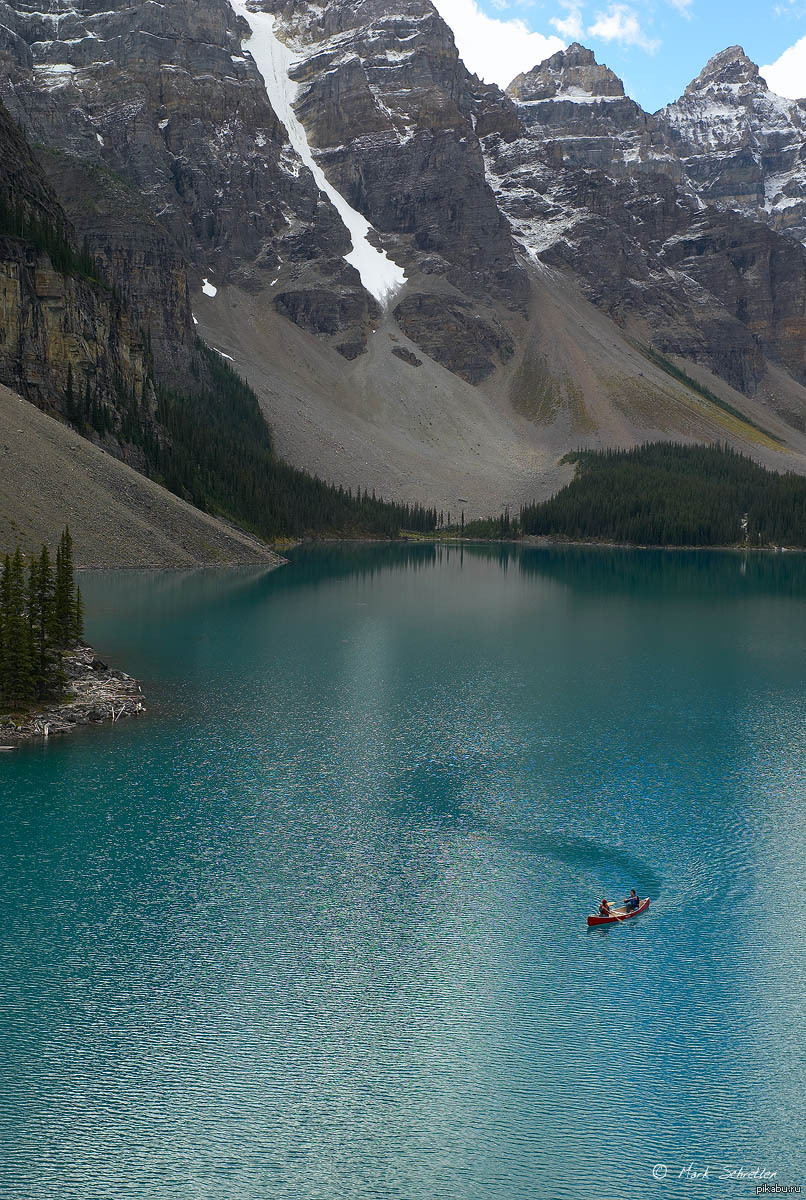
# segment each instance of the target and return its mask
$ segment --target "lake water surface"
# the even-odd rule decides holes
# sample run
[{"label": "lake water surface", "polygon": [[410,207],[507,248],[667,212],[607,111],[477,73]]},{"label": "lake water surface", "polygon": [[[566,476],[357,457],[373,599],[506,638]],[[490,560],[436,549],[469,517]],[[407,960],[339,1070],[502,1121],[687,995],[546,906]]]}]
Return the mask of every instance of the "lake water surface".
[{"label": "lake water surface", "polygon": [[[755,1195],[756,1182],[719,1180],[723,1164],[774,1173],[776,1183],[806,1185],[802,1127],[806,724],[806,557],[517,549],[442,550],[427,546],[308,550],[278,572],[113,573],[84,579],[88,635],[101,653],[144,680],[148,716],[0,758],[2,1041],[0,1052],[0,1194],[4,1200],[609,1200]],[[627,925],[587,931],[584,917],[603,894],[618,899],[632,886],[653,899],[648,913]],[[679,1172],[710,1169],[705,1181]]]}]

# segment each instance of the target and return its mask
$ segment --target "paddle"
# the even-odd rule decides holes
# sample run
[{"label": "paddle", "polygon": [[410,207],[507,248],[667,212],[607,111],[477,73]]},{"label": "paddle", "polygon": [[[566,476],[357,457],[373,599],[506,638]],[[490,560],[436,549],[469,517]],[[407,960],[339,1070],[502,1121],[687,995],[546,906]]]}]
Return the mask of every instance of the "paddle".
[{"label": "paddle", "polygon": [[[620,906],[616,906],[613,902],[607,901],[609,907],[608,918],[621,922],[638,912],[642,902],[639,897],[638,906],[634,909],[628,909],[629,897]],[[622,917],[615,911],[616,907],[622,907],[625,911]],[[590,915],[601,918],[603,915],[600,910],[595,913]]]}]

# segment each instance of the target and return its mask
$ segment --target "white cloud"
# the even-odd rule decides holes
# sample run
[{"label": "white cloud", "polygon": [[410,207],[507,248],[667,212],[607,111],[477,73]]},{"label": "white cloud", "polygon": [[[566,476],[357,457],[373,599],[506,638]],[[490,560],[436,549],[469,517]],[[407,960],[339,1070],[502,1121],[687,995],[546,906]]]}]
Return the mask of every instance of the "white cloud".
[{"label": "white cloud", "polygon": [[581,5],[561,0],[561,5],[567,12],[567,16],[551,18],[550,23],[562,36],[570,41],[581,38],[585,32],[581,12]]},{"label": "white cloud", "polygon": [[651,53],[655,51],[659,45],[658,41],[648,38],[641,29],[637,14],[626,5],[621,3],[613,3],[607,11],[598,13],[595,22],[588,29],[588,35],[606,41],[615,41],[627,45],[636,45]]},{"label": "white cloud", "polygon": [[437,10],[453,31],[459,52],[466,66],[487,82],[506,87],[517,74],[530,69],[557,51],[565,48],[567,42],[554,35],[546,36],[529,30],[524,21],[518,18],[505,20],[489,17],[480,10],[475,0],[434,0]]},{"label": "white cloud", "polygon": [[558,32],[562,37],[569,41],[577,40],[583,36],[584,30],[580,14],[572,12],[565,18],[551,18],[550,23]]},{"label": "white cloud", "polygon": [[691,8],[693,0],[668,0],[668,3],[674,8],[683,16],[690,20],[691,14]]},{"label": "white cloud", "polygon": [[773,63],[759,68],[761,74],[775,93],[795,100],[806,96],[806,35],[791,46]]}]

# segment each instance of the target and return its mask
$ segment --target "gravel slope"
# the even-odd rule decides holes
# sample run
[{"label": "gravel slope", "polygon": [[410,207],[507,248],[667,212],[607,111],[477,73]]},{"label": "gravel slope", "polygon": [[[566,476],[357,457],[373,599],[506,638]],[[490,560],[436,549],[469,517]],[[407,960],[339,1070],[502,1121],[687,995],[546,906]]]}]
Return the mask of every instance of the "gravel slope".
[{"label": "gravel slope", "polygon": [[[464,508],[467,518],[492,514],[549,496],[571,479],[574,470],[560,461],[567,451],[583,447],[631,446],[653,440],[727,442],[772,469],[806,472],[806,435],[802,426],[806,392],[782,370],[762,382],[756,397],[747,398],[704,370],[681,364],[724,400],[774,436],[766,439],[654,366],[611,319],[583,298],[575,284],[553,269],[532,270],[532,313],[520,336],[520,348],[509,364],[476,388],[434,362],[405,337],[391,316],[379,319],[365,353],[349,363],[314,336],[275,313],[266,296],[251,296],[233,286],[219,288],[215,298],[196,293],[193,304],[199,332],[254,387],[283,459],[340,485],[373,489],[386,498],[421,502],[456,515]],[[635,330],[637,341],[649,343],[649,331]]]},{"label": "gravel slope", "polygon": [[265,563],[271,567],[284,561],[260,542],[203,513],[99,449],[0,384],[0,553],[13,550],[18,542],[29,551],[46,541],[52,548],[64,524],[69,524],[74,541],[77,567],[183,567]]}]

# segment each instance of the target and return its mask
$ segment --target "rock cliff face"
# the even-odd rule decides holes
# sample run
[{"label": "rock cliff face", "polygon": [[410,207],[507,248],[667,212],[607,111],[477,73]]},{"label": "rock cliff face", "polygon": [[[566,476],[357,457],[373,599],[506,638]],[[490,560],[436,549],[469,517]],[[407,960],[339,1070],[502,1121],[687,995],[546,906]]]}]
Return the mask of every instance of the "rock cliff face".
[{"label": "rock cliff face", "polygon": [[96,278],[92,262],[78,249],[74,232],[21,133],[0,104],[0,380],[48,411],[66,413],[73,399],[78,406],[86,392],[110,414],[118,408],[121,395],[135,395],[148,405],[153,398],[148,393],[145,349],[140,333],[109,286]]},{"label": "rock cliff face", "polygon": [[53,151],[42,151],[39,159],[52,190],[69,205],[71,221],[80,242],[86,243],[92,257],[100,264],[106,277],[114,281],[133,328],[148,332],[157,372],[162,379],[181,378],[192,353],[193,332],[186,264],[174,238],[154,216],[150,208],[121,175],[103,165]]},{"label": "rock cliff face", "polygon": [[107,4],[101,0],[55,1],[46,15],[20,0],[13,6],[0,4],[7,72],[0,83],[7,106],[31,138],[69,161],[56,166],[64,208],[106,260],[119,262],[133,308],[142,317],[169,310],[165,331],[152,326],[152,337],[167,363],[175,361],[191,341],[191,324],[181,276],[187,262],[195,284],[204,276],[216,284],[233,278],[249,289],[283,293],[288,314],[318,331],[320,310],[333,307],[346,311],[345,322],[363,341],[371,307],[356,275],[340,257],[350,245],[346,230],[290,147],[251,55],[241,53],[241,37],[249,32],[226,0],[173,0],[169,3]]}]

